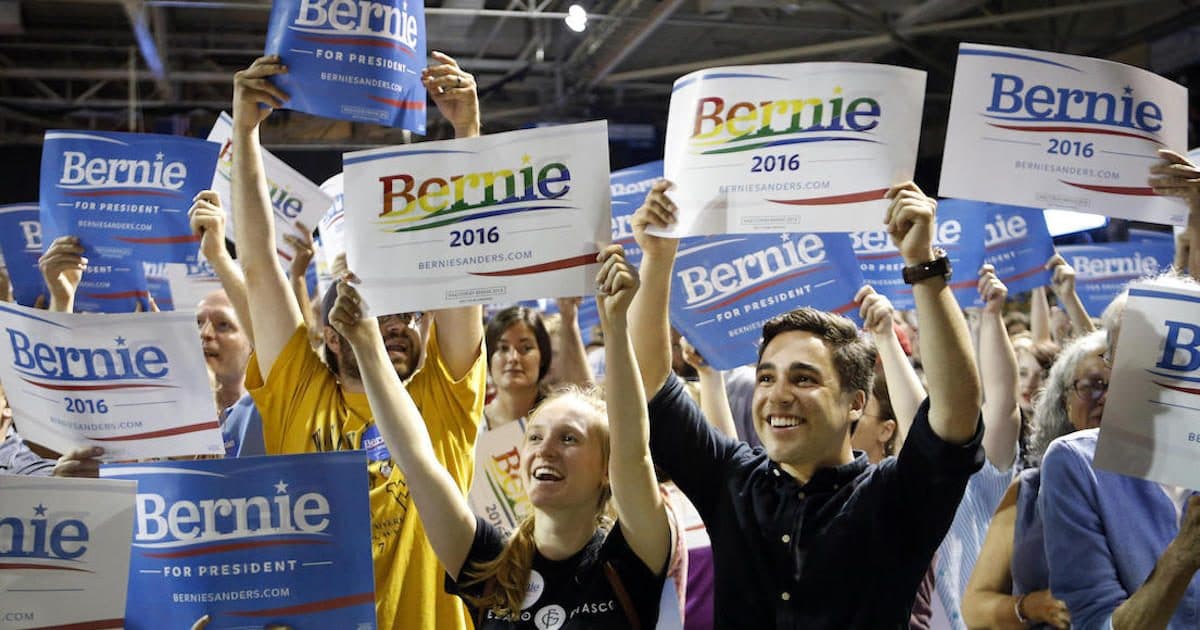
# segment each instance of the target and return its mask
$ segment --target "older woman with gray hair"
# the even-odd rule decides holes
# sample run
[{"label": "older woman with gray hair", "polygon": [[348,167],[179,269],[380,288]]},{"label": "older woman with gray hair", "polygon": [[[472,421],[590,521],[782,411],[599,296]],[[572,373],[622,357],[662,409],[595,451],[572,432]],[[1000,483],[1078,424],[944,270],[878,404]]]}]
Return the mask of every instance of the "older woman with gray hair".
[{"label": "older woman with gray hair", "polygon": [[963,599],[962,614],[969,628],[1000,628],[1023,624],[1039,627],[1067,628],[1070,624],[1070,614],[1065,604],[1050,593],[1042,523],[1037,501],[1040,484],[1039,462],[1053,440],[1069,433],[1099,426],[1107,394],[1109,370],[1103,359],[1107,348],[1105,331],[1097,331],[1071,341],[1057,357],[1034,403],[1033,430],[1027,468],[1012,483],[997,509]]}]

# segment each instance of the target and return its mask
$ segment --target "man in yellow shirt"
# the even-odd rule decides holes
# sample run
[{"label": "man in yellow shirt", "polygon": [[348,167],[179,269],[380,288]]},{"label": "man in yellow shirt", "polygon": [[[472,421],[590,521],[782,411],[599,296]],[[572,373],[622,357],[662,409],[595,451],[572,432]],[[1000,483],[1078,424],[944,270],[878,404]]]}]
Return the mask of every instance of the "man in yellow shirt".
[{"label": "man in yellow shirt", "polygon": [[[287,70],[276,56],[262,57],[235,77],[233,116],[233,204],[238,247],[248,286],[255,351],[247,370],[246,385],[262,415],[265,447],[268,455],[364,448],[368,462],[378,628],[385,630],[428,630],[470,627],[469,617],[459,599],[443,592],[444,571],[433,552],[414,510],[406,482],[379,436],[350,347],[326,324],[323,330],[328,368],[310,347],[302,316],[276,257],[273,221],[258,136],[259,123],[287,97],[266,79]],[[482,413],[486,378],[481,307],[467,307],[438,311],[429,332],[425,365],[417,371],[420,348],[419,338],[410,327],[411,314],[380,317],[380,327],[398,375],[403,379],[426,420],[436,453],[465,495],[471,483],[477,427]],[[428,67],[422,78],[436,104],[460,137],[479,135],[478,107],[474,79],[447,56],[433,53],[440,64]]]}]

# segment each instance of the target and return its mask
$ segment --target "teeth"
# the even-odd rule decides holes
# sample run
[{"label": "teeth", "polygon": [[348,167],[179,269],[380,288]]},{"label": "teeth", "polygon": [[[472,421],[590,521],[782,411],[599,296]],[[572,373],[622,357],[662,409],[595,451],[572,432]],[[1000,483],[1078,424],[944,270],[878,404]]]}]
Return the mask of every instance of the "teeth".
[{"label": "teeth", "polygon": [[772,428],[786,428],[799,426],[801,422],[799,418],[788,416],[770,416],[769,418],[770,424]]},{"label": "teeth", "polygon": [[558,472],[551,468],[543,466],[539,466],[533,470],[533,478],[540,480],[561,480],[562,476]]}]

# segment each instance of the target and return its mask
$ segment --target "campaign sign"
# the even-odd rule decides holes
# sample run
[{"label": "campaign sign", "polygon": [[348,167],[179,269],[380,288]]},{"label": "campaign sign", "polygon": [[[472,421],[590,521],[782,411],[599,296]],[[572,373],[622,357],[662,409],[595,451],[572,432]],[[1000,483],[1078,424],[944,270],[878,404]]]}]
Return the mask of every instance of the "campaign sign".
[{"label": "campaign sign", "polygon": [[[983,218],[976,213],[957,212],[954,204],[939,205],[934,236],[934,245],[946,250],[952,269],[951,287],[959,304],[964,307],[978,306],[978,270],[983,265],[984,249],[984,235]],[[903,282],[902,271],[906,265],[900,252],[895,246],[886,229],[850,232],[851,240],[864,282],[889,299],[897,310],[910,310],[915,308],[911,286]]]},{"label": "campaign sign", "polygon": [[524,441],[524,421],[518,420],[479,433],[476,448],[475,476],[468,497],[472,512],[500,530],[507,536],[515,531],[524,517],[531,513],[531,505],[520,478],[520,448]]},{"label": "campaign sign", "polygon": [[[262,149],[262,159],[274,219],[277,254],[286,261],[292,260],[293,248],[283,239],[289,234],[303,238],[306,232],[295,225],[299,221],[312,230],[332,200],[322,189],[270,152]],[[208,140],[220,145],[220,153],[211,187],[219,195],[227,217],[226,237],[231,241],[236,242],[235,234],[232,189],[231,185],[233,152],[232,147],[232,120],[228,113],[222,112],[208,135]]]},{"label": "campaign sign", "polygon": [[333,285],[333,273],[334,263],[337,257],[345,253],[345,239],[343,175],[339,172],[321,184],[321,189],[332,198],[332,203],[318,223],[316,241],[317,247],[314,254],[318,278],[318,286],[322,295]]},{"label": "campaign sign", "polygon": [[1184,87],[1148,71],[1105,60],[1031,50],[965,43],[959,47],[939,189],[944,196],[1031,207],[1071,209],[1157,223],[1183,224],[1188,210],[1182,199],[1156,196],[1148,185],[1149,168],[1158,161],[1157,149],[1186,147],[1188,94]]},{"label": "campaign sign", "polygon": [[675,81],[669,111],[665,148],[665,177],[677,185],[669,194],[680,209],[679,223],[663,235],[678,236],[748,232],[851,231],[876,223],[888,205],[883,195],[892,184],[913,178],[924,97],[925,72],[871,63],[819,63],[743,66],[708,69],[689,74]]},{"label": "campaign sign", "polygon": [[[1043,268],[1055,252],[1052,238],[1049,233],[1042,210],[953,199],[939,200],[938,212],[941,217],[952,216],[968,221],[981,221],[983,230],[984,264],[992,264],[999,279],[1007,286],[1010,296],[1050,284],[1051,274]],[[969,279],[956,269],[955,277],[964,281]],[[977,298],[973,304],[963,302],[962,306],[982,306]],[[970,273],[977,273],[978,267]]]},{"label": "campaign sign", "polygon": [[1194,286],[1165,287],[1136,281],[1129,288],[1129,298],[1124,313],[1094,460],[1095,466],[1123,474],[1192,489],[1200,489],[1200,469],[1195,465],[1200,452],[1200,291]]},{"label": "campaign sign", "polygon": [[165,271],[170,290],[173,305],[175,309],[194,312],[199,302],[209,294],[222,289],[220,280],[207,262],[203,260],[193,264],[168,264]]},{"label": "campaign sign", "polygon": [[5,265],[9,274],[15,302],[32,307],[40,294],[49,297],[48,292],[38,265],[38,261],[43,252],[43,237],[38,204],[34,203],[0,205],[0,252],[4,257]]},{"label": "campaign sign", "polygon": [[193,315],[179,312],[116,314],[101,317],[85,314],[47,312],[11,304],[0,306],[0,379],[21,428],[22,437],[62,453],[84,446],[103,446],[106,460],[114,460],[224,453],[215,404]]},{"label": "campaign sign", "polygon": [[147,298],[149,294],[143,265],[140,261],[125,259],[110,259],[104,256],[95,255],[88,257],[88,263],[75,294],[74,305],[74,313],[130,313],[139,310],[149,310]]},{"label": "campaign sign", "polygon": [[241,628],[280,624],[294,628],[375,628],[374,586],[367,480],[364,455],[360,450],[328,453],[111,465],[101,467],[101,477],[137,480],[136,517],[128,588],[138,597],[130,600],[125,612],[127,629],[189,628],[195,620],[206,614],[212,618],[209,628]]},{"label": "campaign sign", "polygon": [[168,276],[169,263],[143,263],[146,286],[148,292],[158,310],[163,311],[170,311],[175,310],[173,297]]},{"label": "campaign sign", "polygon": [[344,155],[346,247],[349,268],[363,280],[360,291],[373,313],[380,314],[547,297],[579,296],[594,293],[597,250],[610,239],[611,216],[606,122],[600,121],[349,153]]},{"label": "campaign sign", "polygon": [[793,233],[774,235],[735,235],[688,240],[681,244],[673,271],[670,315],[672,323],[714,368],[724,370],[755,362],[763,323],[775,316],[800,307],[808,306],[849,316],[857,320],[858,310],[852,299],[863,283],[849,235],[837,233]]},{"label": "campaign sign", "polygon": [[41,167],[40,204],[46,243],[66,234],[79,237],[87,250],[112,258],[162,262],[195,262],[200,237],[192,235],[187,214],[195,194],[210,187],[220,145],[202,140],[176,136],[106,132],[50,131],[45,132]]},{"label": "campaign sign", "polygon": [[424,135],[426,123],[426,91],[420,79],[426,61],[426,40],[423,2],[402,0],[274,0],[269,21],[265,54],[278,54],[289,71],[271,78],[290,97],[285,107],[318,116],[401,127]]},{"label": "campaign sign", "polygon": [[133,528],[135,483],[125,481],[0,475],[0,585],[0,628],[123,628],[130,555],[130,533]]},{"label": "campaign sign", "polygon": [[1174,258],[1174,244],[1170,242],[1122,242],[1091,245],[1076,245],[1059,247],[1058,252],[1076,271],[1075,285],[1076,291],[1088,313],[1098,317],[1108,305],[1131,281],[1154,276],[1170,267]]}]

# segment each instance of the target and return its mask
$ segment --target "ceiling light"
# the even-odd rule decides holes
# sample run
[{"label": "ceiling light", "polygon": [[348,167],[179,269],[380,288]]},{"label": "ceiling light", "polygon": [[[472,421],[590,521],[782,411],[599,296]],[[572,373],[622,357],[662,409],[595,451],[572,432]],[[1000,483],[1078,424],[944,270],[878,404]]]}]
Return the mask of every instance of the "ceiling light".
[{"label": "ceiling light", "polygon": [[574,4],[569,7],[567,16],[564,20],[567,26],[573,31],[579,33],[585,31],[587,24],[587,14],[583,7],[577,4]]}]

